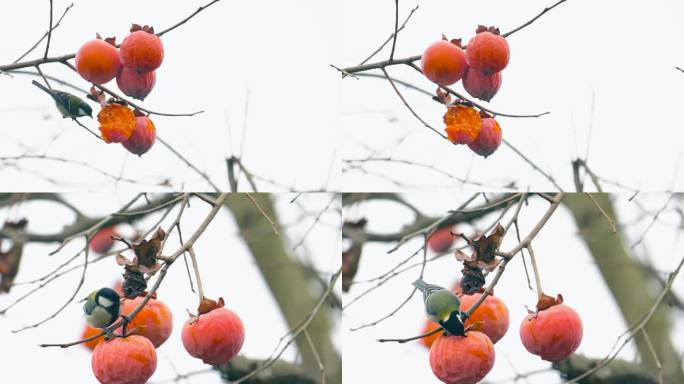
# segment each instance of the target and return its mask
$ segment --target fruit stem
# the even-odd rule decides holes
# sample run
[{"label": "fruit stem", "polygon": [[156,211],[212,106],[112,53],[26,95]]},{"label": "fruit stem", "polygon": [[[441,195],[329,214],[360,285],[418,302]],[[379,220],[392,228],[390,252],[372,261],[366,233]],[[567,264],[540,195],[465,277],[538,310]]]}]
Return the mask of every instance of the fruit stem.
[{"label": "fruit stem", "polygon": [[203,297],[204,299],[204,293],[202,284],[196,256],[193,247],[189,247],[188,251],[190,255],[194,271],[195,271],[195,275],[198,289],[199,301],[201,304]]},{"label": "fruit stem", "polygon": [[526,247],[529,253],[530,257],[530,261],[532,265],[535,279],[535,283],[538,297],[538,300],[542,298],[543,293],[541,285],[540,275],[538,269],[535,256],[531,244],[527,244],[527,246]]}]

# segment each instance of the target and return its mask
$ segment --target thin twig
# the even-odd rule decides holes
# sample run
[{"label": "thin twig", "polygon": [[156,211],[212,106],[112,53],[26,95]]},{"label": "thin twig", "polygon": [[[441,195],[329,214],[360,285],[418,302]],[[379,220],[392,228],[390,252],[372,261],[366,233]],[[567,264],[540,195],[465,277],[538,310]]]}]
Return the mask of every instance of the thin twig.
[{"label": "thin twig", "polygon": [[[380,69],[389,66],[406,64],[421,60],[421,55],[417,55],[401,59],[386,60],[374,63],[365,64],[340,69],[334,66],[333,67],[337,69],[345,76],[374,69]],[[562,0],[557,3],[545,9],[531,20],[513,30],[508,32],[503,35],[505,37],[517,32],[531,24],[544,14],[566,0]]]},{"label": "thin twig", "polygon": [[[59,56],[43,58],[21,62],[16,62],[6,65],[0,65],[0,72],[8,72],[17,69],[32,67],[39,64],[42,64],[58,62],[62,62],[73,59],[75,57],[75,53],[68,54]],[[221,0],[214,0],[206,5],[201,7],[189,16],[176,24],[158,33],[157,36],[161,36],[175,29],[181,25],[184,24],[203,10]]]},{"label": "thin twig", "polygon": [[[46,31],[40,39],[30,48],[13,62],[13,63],[17,63],[29,54],[46,38],[47,38],[51,31]],[[74,4],[72,3],[66,8],[61,16],[58,20],[57,23],[52,26],[51,30],[55,30],[60,24],[63,19],[66,15],[68,11],[72,8]]]},{"label": "thin twig", "polygon": [[[228,197],[228,193],[223,193],[217,199],[217,205],[211,209],[203,221],[198,227],[191,237],[177,250],[169,256],[165,258],[167,260],[159,271],[157,278],[145,297],[128,316],[132,320],[153,296],[160,286],[169,268],[177,258],[193,246],[222,208],[223,204]],[[106,334],[104,330],[92,336],[75,342],[64,343],[40,344],[39,347],[56,347],[65,348],[95,339]],[[124,320],[119,320],[106,329],[113,332],[123,325]]]},{"label": "thin twig", "polygon": [[411,341],[420,339],[431,336],[439,332],[445,332],[443,331],[445,330],[440,327],[437,328],[427,333],[422,334],[417,336],[401,339],[379,339],[376,341],[381,342],[390,342],[405,343]]},{"label": "thin twig", "polygon": [[547,7],[543,10],[536,16],[530,20],[518,27],[510,31],[503,34],[502,35],[503,37],[507,37],[511,35],[516,32],[517,32],[533,23],[543,15],[554,8],[568,0],[561,0],[549,7]]},{"label": "thin twig", "polygon": [[60,313],[73,301],[80,290],[84,283],[88,265],[89,252],[89,248],[87,245],[90,239],[90,232],[86,236],[86,244],[84,260],[83,269],[80,279],[73,293],[65,303],[56,311],[49,316],[40,321],[37,322],[12,331],[12,333],[17,333],[23,331],[27,329],[35,328],[56,317]]},{"label": "thin twig", "polygon": [[566,384],[576,383],[610,364],[620,352],[644,327],[656,312],[656,310],[669,294],[672,288],[674,281],[684,265],[684,258],[682,258],[675,270],[670,273],[666,284],[662,289],[660,294],[649,310],[646,312],[642,318],[633,324],[622,334],[618,338],[610,353],[589,370],[574,378],[563,383]]},{"label": "thin twig", "polygon": [[560,204],[565,194],[561,192],[556,195],[552,204],[547,209],[545,213],[524,239],[517,244],[510,252],[497,252],[498,255],[504,257],[504,259],[499,265],[493,279],[485,289],[485,290],[463,315],[464,318],[468,318],[482,303],[491,292],[498,282],[502,275],[508,263],[512,260],[514,256],[524,248],[527,248],[531,242],[537,235],[545,225],[556,210]]},{"label": "thin twig", "polygon": [[197,173],[216,191],[220,191],[220,188],[213,183],[209,177],[205,172],[201,170],[188,160],[173,147],[159,136],[155,139],[168,149],[177,157],[189,167]]},{"label": "thin twig", "polygon": [[615,222],[603,209],[591,193],[585,193],[591,200],[600,212],[606,219],[610,225],[613,233],[617,233],[617,230]]},{"label": "thin twig", "polygon": [[316,348],[307,330],[308,329],[304,329],[303,333],[313,353],[318,366],[320,371],[320,384],[326,384],[325,372],[325,368],[320,357]]},{"label": "thin twig", "polygon": [[275,235],[279,235],[278,228],[277,230],[277,226],[275,223],[263,209],[261,206],[256,200],[250,193],[246,193],[246,195],[259,211],[266,220],[270,223],[272,228]]},{"label": "thin twig", "polygon": [[392,61],[394,57],[395,50],[398,33],[399,23],[398,25],[399,19],[399,0],[395,0],[395,24],[393,36],[392,41],[392,45],[389,60]]},{"label": "thin twig", "polygon": [[[107,216],[96,222],[94,225],[87,228],[72,235],[66,237],[62,242],[58,248],[48,254],[50,255],[54,255],[62,249],[71,241],[76,238],[86,235],[91,235],[95,233],[98,229],[102,228],[105,224],[109,222],[111,216]],[[121,208],[118,212],[124,212],[129,208],[142,197],[142,193],[139,193],[132,199]]]},{"label": "thin twig", "polygon": [[393,40],[394,36],[399,32],[403,30],[410,19],[415,12],[419,7],[417,4],[410,12],[406,19],[405,19],[403,23],[394,34],[390,35],[378,48],[365,59],[358,65],[362,65],[367,62],[383,49],[389,42]]},{"label": "thin twig", "polygon": [[48,56],[49,48],[50,48],[51,38],[52,32],[54,28],[53,27],[53,0],[49,0],[49,8],[50,12],[49,19],[49,25],[48,32],[47,41],[44,54],[43,57],[45,60]]},{"label": "thin twig", "polygon": [[658,367],[658,372],[659,384],[663,384],[664,380],[664,372],[663,367],[659,359],[650,339],[647,332],[646,332],[642,327],[641,332],[652,355],[656,364],[657,369]]},{"label": "thin twig", "polygon": [[188,250],[192,263],[195,274],[195,278],[197,283],[199,300],[200,305],[204,297],[205,297],[198,265],[196,256],[193,247],[189,247]]},{"label": "thin twig", "polygon": [[505,139],[502,139],[503,143],[511,149],[520,157],[548,180],[560,191],[563,191],[562,187],[560,186],[552,176],[544,171],[521,152],[509,142]]},{"label": "thin twig", "polygon": [[533,271],[535,280],[535,284],[538,298],[538,300],[542,300],[543,292],[541,284],[541,279],[533,249],[530,243],[525,248],[528,250]]},{"label": "thin twig", "polygon": [[332,293],[336,283],[342,272],[342,268],[341,266],[332,277],[329,285],[311,311],[302,322],[290,330],[286,335],[290,337],[284,346],[276,354],[269,357],[263,365],[248,374],[233,382],[232,384],[239,384],[250,379],[259,373],[267,369],[275,363],[285,351],[304,330],[306,330],[313,319],[318,313],[323,304]]},{"label": "thin twig", "polygon": [[221,0],[214,0],[209,3],[205,5],[200,7],[194,12],[187,17],[176,24],[160,32],[156,33],[156,35],[160,37],[165,34],[173,30],[189,21],[191,19],[199,13],[205,9],[209,7],[215,3],[219,2]]},{"label": "thin twig", "polygon": [[408,103],[398,89],[394,82],[389,76],[385,68],[382,68],[382,71],[386,78],[390,83],[395,92],[399,97],[403,103],[409,110],[423,125],[431,130],[437,134],[443,139],[448,140],[447,136],[446,136],[431,126],[422,119],[413,109]]},{"label": "thin twig", "polygon": [[646,235],[654,225],[657,221],[659,217],[665,210],[669,205],[675,194],[671,193],[663,206],[654,214],[652,219],[644,231],[641,232],[639,239],[632,244],[631,247],[633,249],[638,245],[645,239]]},{"label": "thin twig", "polygon": [[315,227],[320,220],[321,216],[329,209],[333,202],[337,201],[339,195],[333,194],[331,198],[325,207],[320,211],[319,211],[310,227],[306,230],[303,236],[293,248],[294,251],[301,246],[310,233]]}]

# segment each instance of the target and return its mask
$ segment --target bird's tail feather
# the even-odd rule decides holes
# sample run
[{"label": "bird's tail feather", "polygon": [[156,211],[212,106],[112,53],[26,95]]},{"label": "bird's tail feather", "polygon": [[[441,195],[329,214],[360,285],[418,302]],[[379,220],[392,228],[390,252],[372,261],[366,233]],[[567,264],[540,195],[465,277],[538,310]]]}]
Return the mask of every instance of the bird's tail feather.
[{"label": "bird's tail feather", "polygon": [[52,95],[52,94],[49,89],[35,80],[32,80],[32,84],[36,86],[44,91],[49,94]]},{"label": "bird's tail feather", "polygon": [[428,284],[420,278],[413,282],[413,286],[415,287],[422,292],[424,292],[428,285]]}]

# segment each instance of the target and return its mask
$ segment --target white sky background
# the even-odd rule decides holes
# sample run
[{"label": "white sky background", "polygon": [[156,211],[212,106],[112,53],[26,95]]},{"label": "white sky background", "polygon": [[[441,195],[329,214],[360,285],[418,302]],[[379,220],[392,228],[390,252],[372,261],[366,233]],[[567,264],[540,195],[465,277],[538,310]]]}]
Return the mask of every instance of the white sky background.
[{"label": "white sky background", "polygon": [[[589,142],[589,164],[598,175],[634,188],[659,191],[670,188],[682,150],[681,122],[675,117],[684,97],[684,74],[674,69],[684,64],[684,27],[678,18],[684,11],[684,2],[660,0],[648,2],[571,0],[558,6],[531,25],[507,38],[511,51],[510,63],[503,73],[503,84],[489,107],[500,112],[523,114],[551,111],[551,115],[535,119],[499,118],[504,137],[544,170],[551,173],[566,189],[574,189],[570,160],[584,155]],[[347,78],[342,83],[343,143],[342,160],[386,156],[433,165],[456,176],[500,186],[514,180],[522,189],[547,190],[554,187],[505,145],[486,160],[463,146],[455,147],[428,130],[406,109],[387,81],[368,78]],[[502,0],[474,1],[405,1],[400,1],[400,24],[417,3],[421,6],[398,37],[395,58],[402,58],[420,54],[444,33],[451,38],[462,36],[467,43],[478,24],[498,25],[504,33],[522,24],[556,1],[544,0],[513,2]],[[378,47],[394,30],[394,2],[351,0],[341,9],[345,36],[337,64],[341,67],[356,65]],[[421,189],[443,186],[459,189],[461,184],[429,170],[403,165],[375,163],[365,165],[371,176],[356,171],[345,173],[342,183],[346,191]],[[400,86],[400,90],[414,110],[434,127],[442,131],[444,107],[424,95]],[[389,74],[432,92],[437,87],[408,66],[388,67]],[[391,44],[371,62],[388,59]],[[676,188],[682,188],[684,168],[679,167]],[[400,188],[377,173],[405,183]],[[593,132],[590,137],[592,97],[594,101]],[[455,90],[464,92],[460,82],[453,86]],[[621,190],[616,187],[604,184],[606,190]],[[476,190],[481,187],[466,185],[465,190]]]},{"label": "white sky background", "polygon": [[[334,167],[336,132],[332,128],[338,118],[336,98],[339,75],[329,67],[335,47],[331,42],[331,35],[337,33],[339,21],[332,3],[306,0],[291,2],[268,1],[222,2],[214,4],[186,24],[162,37],[166,57],[157,72],[157,85],[142,105],[154,110],[175,113],[207,111],[194,117],[152,117],[158,133],[223,189],[228,189],[225,156],[238,155],[245,121],[245,102],[249,104],[243,161],[255,175],[273,179],[297,190],[337,189]],[[159,143],[140,159],[119,145],[102,143],[69,120],[62,120],[50,98],[30,84],[31,76],[0,77],[0,156],[21,155],[29,145],[33,154],[48,154],[84,162],[110,173],[152,183],[171,177],[175,189],[206,190],[209,185]],[[53,36],[50,49],[51,56],[73,53],[98,31],[103,37],[116,36],[119,43],[126,36],[132,23],[151,24],[159,31],[175,24],[209,1],[141,1],[124,0],[115,2],[99,1],[77,1]],[[115,190],[132,191],[159,189],[145,184],[116,183],[98,173],[83,168],[45,161],[21,162],[29,172],[20,172],[6,167],[1,173],[6,190]],[[48,1],[15,1],[0,11],[0,35],[7,36],[0,45],[0,64],[11,63],[37,41],[48,27]],[[90,85],[62,64],[51,64],[41,67],[46,74],[60,77],[84,88]],[[54,0],[55,20],[72,1]],[[61,181],[56,187],[32,171]],[[41,57],[44,50],[42,46],[26,59]],[[275,186],[260,183],[262,190],[283,190]],[[97,124],[86,118],[83,122],[97,131]],[[250,188],[242,179],[241,189]],[[117,88],[113,80],[106,85]]]},{"label": "white sky background", "polygon": [[[348,329],[377,320],[393,311],[412,291],[411,283],[419,276],[419,269],[415,268],[393,278],[376,290],[345,309],[343,313],[344,377],[346,382],[397,382],[438,383],[430,368],[428,350],[418,341],[401,344],[376,342],[377,338],[402,338],[420,335],[426,320],[421,297],[415,295],[400,312],[375,326],[353,332]],[[533,242],[544,290],[548,294],[562,293],[566,303],[578,312],[583,320],[584,336],[577,352],[596,358],[604,358],[626,326],[616,305],[582,240],[577,236],[577,229],[569,211],[560,206]],[[495,345],[496,357],[494,368],[486,378],[491,382],[507,379],[519,373],[551,367],[548,363],[526,351],[519,338],[519,325],[526,314],[525,305],[534,307],[537,295],[528,288],[519,254],[507,267],[495,290],[495,294],[504,300],[510,312],[510,326],[506,335]],[[684,253],[681,234],[671,227],[679,224],[679,217],[671,211],[666,211],[646,235],[644,243],[648,248],[654,267],[663,272],[664,279],[674,269]],[[393,233],[412,220],[411,211],[393,203],[374,201],[344,212],[345,219],[368,218],[368,232]],[[356,281],[366,280],[381,275],[406,258],[421,246],[421,241],[414,240],[401,247],[396,253],[386,254],[395,243],[370,243],[365,246]],[[403,195],[426,214],[438,216],[458,207],[469,195],[412,193]],[[447,256],[426,265],[425,281],[448,287],[460,276],[461,267],[448,252]],[[534,197],[528,207],[524,207],[519,218],[521,236],[525,236],[549,207],[546,201]],[[629,195],[618,195],[618,222],[632,224],[641,212],[634,203],[627,202]],[[662,207],[669,196],[662,194],[639,195],[635,199],[653,213]],[[651,221],[649,216],[628,227],[630,245],[637,240]],[[684,317],[681,312],[673,311],[676,327],[671,339],[680,341],[684,335]],[[531,376],[528,383],[545,384],[561,382],[556,373]],[[352,290],[342,298],[345,305],[375,283],[352,285]],[[629,343],[619,356],[632,361],[636,350]],[[672,289],[681,297],[684,293],[684,283],[680,275]],[[502,249],[509,249],[517,243],[512,232],[503,242]],[[477,226],[482,229],[497,219],[492,214]],[[474,228],[463,224],[457,230],[471,235]],[[638,257],[644,257],[643,246],[636,247]],[[420,254],[410,264],[420,261]],[[654,286],[654,295],[661,290]]]},{"label": "white sky background", "polygon": [[[13,334],[11,330],[39,321],[53,312],[69,298],[80,279],[80,270],[64,276],[7,312],[6,316],[0,316],[0,358],[3,362],[3,380],[10,382],[57,382],[96,383],[90,364],[90,352],[83,345],[65,349],[37,347],[39,343],[68,342],[78,340],[85,321],[82,316],[82,304],[73,302],[56,318],[37,328]],[[241,354],[254,358],[267,358],[286,331],[287,327],[268,289],[241,238],[230,214],[224,209],[215,218],[195,246],[205,292],[211,298],[225,297],[227,308],[234,310],[245,323],[246,336]],[[187,318],[186,309],[196,310],[198,296],[190,291],[184,262],[180,260],[169,271],[159,290],[159,299],[165,302],[173,312],[174,326],[171,336],[157,351],[158,366],[151,382],[175,377],[177,371],[183,373],[208,367],[199,360],[189,356],[182,345],[180,331]],[[326,280],[340,267],[339,199],[321,218],[296,253],[303,258],[308,251],[315,268],[319,269]],[[310,214],[302,217],[300,207],[289,203],[294,194],[283,194],[277,198],[277,208],[283,225],[281,229],[293,247],[312,224],[316,215],[330,202],[331,194],[301,195],[298,200]],[[31,244],[26,247],[16,282],[31,280],[46,273],[73,255],[84,243],[79,239],[54,256],[47,256],[59,244]],[[0,218],[30,218],[29,231],[52,233],[68,222],[71,212],[52,203],[37,202],[25,204],[19,211],[0,210]],[[67,198],[90,215],[103,215],[116,211],[134,195],[126,194],[112,195],[72,194]],[[85,283],[77,297],[85,297],[91,290],[110,285],[119,278],[122,270],[111,257],[89,266]],[[190,236],[208,213],[210,206],[193,198],[191,208],[186,210],[181,223],[184,237]],[[10,295],[0,295],[0,307],[4,308],[28,289],[24,286],[12,290]],[[221,383],[219,375],[210,373],[190,378],[189,383]],[[293,344],[282,357],[291,362],[295,357],[297,348]],[[178,238],[174,235],[168,242],[167,252],[177,248]],[[139,228],[147,229],[155,222],[150,218],[140,223]],[[334,343],[341,349],[340,334],[335,332]],[[176,216],[173,212],[164,224],[165,229]],[[133,228],[123,226],[121,230],[130,235]],[[312,287],[316,296],[323,293],[316,287]],[[231,199],[248,197],[231,195]]]}]

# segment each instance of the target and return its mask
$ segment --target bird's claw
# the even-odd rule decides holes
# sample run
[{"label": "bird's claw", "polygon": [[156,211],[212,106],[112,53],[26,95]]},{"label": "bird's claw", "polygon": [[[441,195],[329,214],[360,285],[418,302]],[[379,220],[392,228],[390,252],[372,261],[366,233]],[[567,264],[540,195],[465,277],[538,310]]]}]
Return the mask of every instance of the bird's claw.
[{"label": "bird's claw", "polygon": [[112,340],[110,339],[114,338],[113,331],[108,328],[102,328],[103,333],[104,331],[105,336],[104,336],[106,340]]}]

